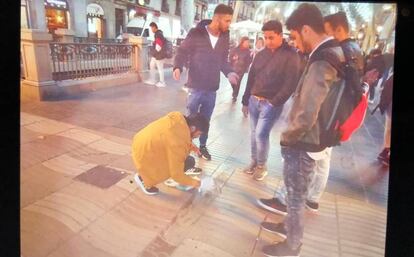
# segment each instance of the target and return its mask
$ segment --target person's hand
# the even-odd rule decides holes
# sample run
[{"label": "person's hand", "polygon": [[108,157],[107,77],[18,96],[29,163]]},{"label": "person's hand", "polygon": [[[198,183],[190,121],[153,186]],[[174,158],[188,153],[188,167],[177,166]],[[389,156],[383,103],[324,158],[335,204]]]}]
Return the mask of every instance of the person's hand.
[{"label": "person's hand", "polygon": [[377,81],[377,80],[379,76],[379,72],[375,69],[373,69],[366,72],[363,77],[363,82],[367,83],[370,86],[372,86],[375,81]]},{"label": "person's hand", "polygon": [[230,72],[227,76],[228,80],[230,83],[230,84],[235,85],[238,83],[239,79],[240,79],[238,74],[234,72]]},{"label": "person's hand", "polygon": [[179,68],[175,68],[177,69],[174,69],[173,74],[173,78],[178,81],[179,79],[180,81],[180,76],[181,72]]},{"label": "person's hand", "polygon": [[244,117],[248,117],[248,112],[249,114],[248,107],[248,106],[243,105],[242,110]]},{"label": "person's hand", "polygon": [[196,154],[198,155],[196,156],[201,156],[201,154],[200,150],[196,145],[192,144],[191,148],[191,152],[192,151]]}]

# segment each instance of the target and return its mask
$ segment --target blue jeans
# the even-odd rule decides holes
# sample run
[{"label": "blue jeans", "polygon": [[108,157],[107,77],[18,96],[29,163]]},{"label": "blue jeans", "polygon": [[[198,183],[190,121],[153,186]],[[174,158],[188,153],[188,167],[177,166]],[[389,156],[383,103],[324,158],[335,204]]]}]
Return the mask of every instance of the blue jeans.
[{"label": "blue jeans", "polygon": [[[321,156],[318,158],[313,158],[311,155],[311,158],[315,160],[315,169],[311,176],[311,181],[308,189],[307,200],[315,203],[319,203],[321,197],[324,191],[329,177],[330,165],[332,148],[327,148],[319,154]],[[275,197],[281,202],[286,205],[286,196],[287,192],[285,184],[281,183],[275,193]]]},{"label": "blue jeans", "polygon": [[283,106],[278,107],[274,107],[266,100],[258,100],[255,96],[251,96],[249,100],[249,106],[251,133],[251,157],[252,161],[258,165],[265,165],[267,161],[269,149],[269,134],[277,119],[280,115],[283,108]]},{"label": "blue jeans", "polygon": [[[210,121],[215,106],[216,96],[216,91],[206,91],[197,89],[189,88],[187,99],[187,115],[188,115],[200,112],[202,115]],[[208,135],[208,131],[202,134],[199,139],[200,143],[200,146],[205,146],[207,141]]]},{"label": "blue jeans", "polygon": [[281,148],[281,154],[285,161],[284,162],[283,171],[284,181],[287,191],[286,204],[287,202],[287,215],[284,222],[287,233],[287,242],[290,247],[296,249],[301,243],[303,237],[304,225],[304,206],[308,191],[308,187],[311,180],[311,175],[314,170],[317,162],[309,156],[307,152],[283,146]]}]

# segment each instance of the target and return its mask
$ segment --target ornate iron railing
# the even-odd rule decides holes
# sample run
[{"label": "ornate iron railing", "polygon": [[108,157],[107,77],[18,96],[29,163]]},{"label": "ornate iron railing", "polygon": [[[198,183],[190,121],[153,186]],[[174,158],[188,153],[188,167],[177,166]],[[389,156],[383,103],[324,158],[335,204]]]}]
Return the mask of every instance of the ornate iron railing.
[{"label": "ornate iron railing", "polygon": [[98,44],[76,43],[57,43],[55,42],[50,44],[53,74],[52,75],[53,79],[59,81],[69,79],[77,79],[89,77],[128,72],[133,69],[135,48],[132,44]]}]

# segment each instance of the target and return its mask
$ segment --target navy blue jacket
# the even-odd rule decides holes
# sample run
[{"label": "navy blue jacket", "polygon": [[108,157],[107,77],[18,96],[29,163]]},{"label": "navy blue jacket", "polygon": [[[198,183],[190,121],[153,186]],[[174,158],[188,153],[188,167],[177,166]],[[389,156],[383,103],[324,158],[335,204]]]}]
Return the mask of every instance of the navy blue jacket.
[{"label": "navy blue jacket", "polygon": [[220,70],[227,76],[227,74],[233,71],[229,62],[228,63],[229,45],[229,31],[220,33],[219,38],[214,49],[212,47],[206,26],[211,23],[211,20],[202,20],[196,27],[191,29],[183,42],[181,43],[174,60],[174,70],[178,68],[182,71],[184,64],[185,66],[188,62],[189,68],[187,87],[197,89],[209,91],[214,91],[218,90],[220,81]]}]

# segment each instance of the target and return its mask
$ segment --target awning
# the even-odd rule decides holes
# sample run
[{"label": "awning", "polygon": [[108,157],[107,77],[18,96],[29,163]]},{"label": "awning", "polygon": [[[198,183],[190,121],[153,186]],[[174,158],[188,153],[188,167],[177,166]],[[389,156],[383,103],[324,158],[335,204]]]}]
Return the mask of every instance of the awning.
[{"label": "awning", "polygon": [[100,17],[104,16],[104,12],[103,8],[99,5],[94,3],[92,3],[87,6],[87,15],[91,16]]},{"label": "awning", "polygon": [[66,0],[45,0],[44,3],[45,7],[53,8],[58,9],[68,10],[68,5]]},{"label": "awning", "polygon": [[127,27],[131,27],[142,28],[144,27],[145,21],[142,17],[137,17],[132,19],[128,22]]}]

